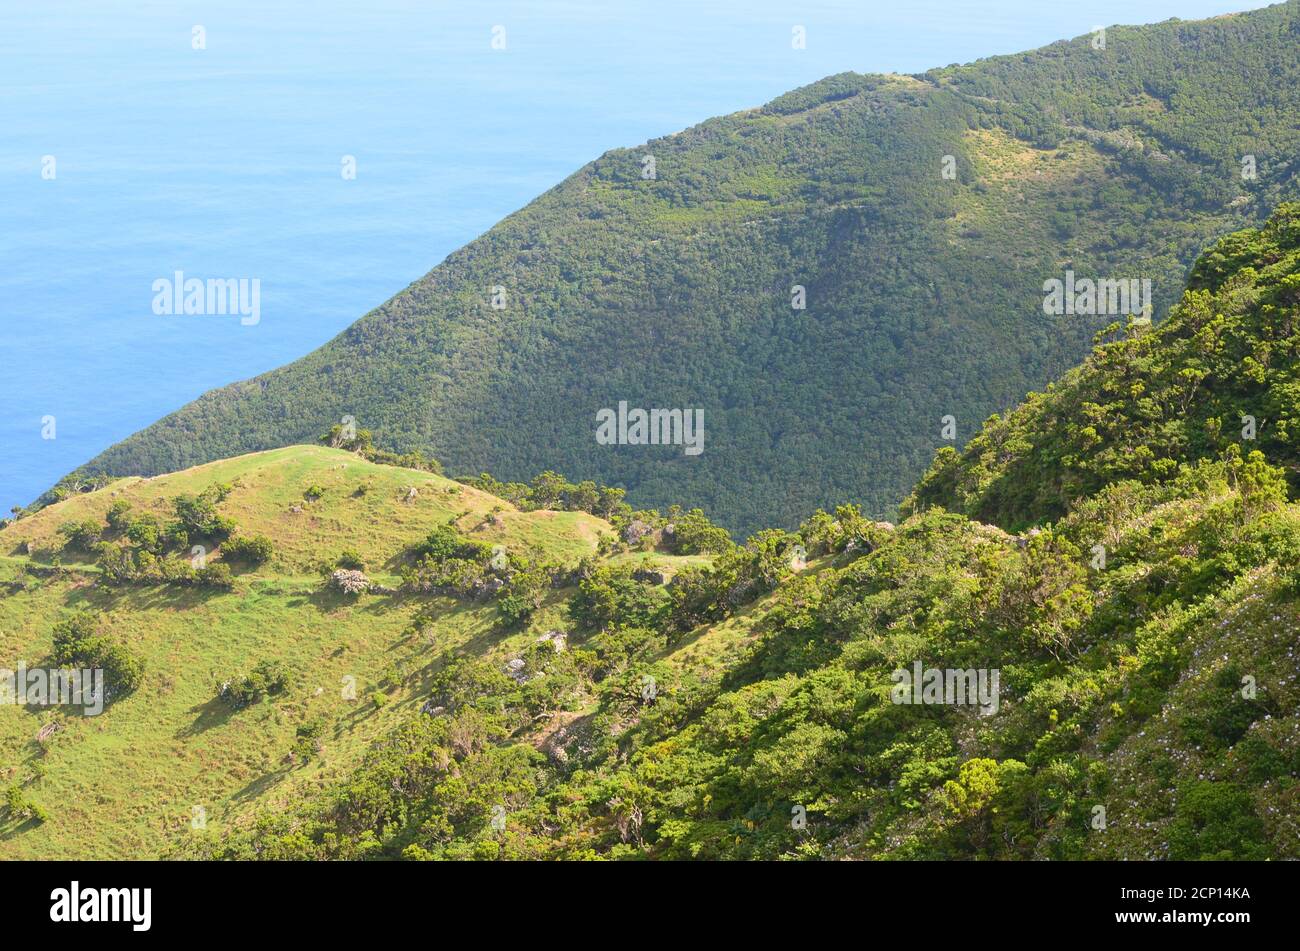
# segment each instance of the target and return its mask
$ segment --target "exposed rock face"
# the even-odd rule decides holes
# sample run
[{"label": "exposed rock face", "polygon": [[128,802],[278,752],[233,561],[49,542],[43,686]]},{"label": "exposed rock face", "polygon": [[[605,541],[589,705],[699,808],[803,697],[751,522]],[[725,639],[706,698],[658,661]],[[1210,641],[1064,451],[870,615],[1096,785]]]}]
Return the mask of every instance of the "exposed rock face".
[{"label": "exposed rock face", "polygon": [[553,648],[558,653],[564,651],[567,645],[567,634],[558,630],[550,630],[538,637],[538,643],[549,642]]},{"label": "exposed rock face", "polygon": [[342,569],[337,569],[330,575],[330,585],[335,588],[347,594],[360,594],[369,590],[370,585],[364,573],[358,570]]},{"label": "exposed rock face", "polygon": [[642,539],[653,533],[654,528],[645,522],[637,519],[632,521],[624,528],[623,535],[624,542],[630,545],[638,545]]},{"label": "exposed rock face", "polygon": [[663,573],[657,570],[649,568],[639,568],[633,571],[632,576],[634,580],[655,585],[661,585],[665,583],[666,577]]}]

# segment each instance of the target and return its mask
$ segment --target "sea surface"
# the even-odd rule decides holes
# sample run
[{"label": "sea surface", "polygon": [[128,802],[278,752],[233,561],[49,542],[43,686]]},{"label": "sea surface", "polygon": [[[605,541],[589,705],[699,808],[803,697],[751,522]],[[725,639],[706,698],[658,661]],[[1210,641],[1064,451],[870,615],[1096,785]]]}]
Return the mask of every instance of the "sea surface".
[{"label": "sea surface", "polygon": [[[224,0],[209,2],[77,0],[30,3],[0,0],[0,512],[27,502],[101,450],[212,388],[255,375],[310,352],[508,214],[611,147],[631,146],[720,114],[759,105],[790,89],[845,70],[908,72],[1028,49],[1105,24],[1207,16],[1261,5],[1220,0],[1047,3],[1037,0],[858,2],[539,0],[531,2],[374,0],[364,3]],[[258,279],[261,320],[155,314],[153,283],[180,270],[188,277]],[[342,175],[344,156],[355,158],[355,179]],[[795,26],[805,29],[806,49],[792,43]]]}]

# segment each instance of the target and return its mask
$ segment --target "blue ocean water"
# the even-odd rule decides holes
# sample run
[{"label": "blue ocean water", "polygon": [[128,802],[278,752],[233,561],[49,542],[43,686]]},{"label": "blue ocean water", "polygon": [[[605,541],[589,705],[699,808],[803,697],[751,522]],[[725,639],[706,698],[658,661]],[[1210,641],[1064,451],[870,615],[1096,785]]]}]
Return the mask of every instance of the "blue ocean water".
[{"label": "blue ocean water", "polygon": [[[1037,46],[1105,24],[1202,17],[1262,5],[1228,0],[1138,0],[1046,5],[1038,0],[916,0],[906,5],[857,0],[691,0],[371,1],[311,3],[64,0],[39,4],[0,0],[0,509],[27,502],[95,453],[210,389],[278,366],[314,349],[496,222],[604,151],[681,129],[710,116],[759,105],[784,91],[842,70],[909,72]],[[235,317],[156,316],[152,283],[179,271],[201,278],[257,278],[261,286],[261,321],[246,327]],[[791,48],[795,25],[806,28],[806,49]],[[356,159],[355,180],[340,174],[344,155]],[[193,49],[194,26],[202,26],[205,49]],[[497,26],[504,27],[505,49],[492,48]]]}]

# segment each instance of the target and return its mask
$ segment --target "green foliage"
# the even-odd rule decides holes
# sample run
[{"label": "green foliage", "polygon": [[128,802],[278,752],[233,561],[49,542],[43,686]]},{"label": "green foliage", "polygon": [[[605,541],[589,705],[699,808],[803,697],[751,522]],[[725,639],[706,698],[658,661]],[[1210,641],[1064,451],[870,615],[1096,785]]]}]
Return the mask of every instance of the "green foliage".
[{"label": "green foliage", "polygon": [[180,531],[169,532],[153,515],[143,515],[130,519],[125,530],[126,536],[130,542],[141,549],[155,555],[161,555],[165,549],[174,545],[181,546],[188,544],[188,535]]},{"label": "green foliage", "polygon": [[498,610],[507,625],[518,625],[524,623],[540,608],[552,582],[552,573],[543,565],[523,565],[510,571],[504,588],[497,599]]},{"label": "green foliage", "polygon": [[222,562],[214,562],[194,570],[194,584],[203,587],[227,590],[233,588],[234,582],[230,566]]},{"label": "green foliage", "polygon": [[180,495],[173,499],[173,506],[179,527],[184,533],[183,537],[188,541],[202,540],[221,541],[228,537],[235,529],[234,520],[220,515],[215,507],[225,497],[225,492],[218,490],[208,490],[199,495]]},{"label": "green foliage", "polygon": [[[945,467],[1074,458],[1072,473],[1055,479],[1058,519],[1015,535],[951,511],[920,505],[898,526],[873,521],[851,504],[817,512],[794,534],[772,529],[727,546],[696,512],[629,512],[622,524],[652,533],[683,524],[692,543],[718,549],[704,562],[680,565],[667,586],[640,581],[632,564],[595,558],[575,570],[576,590],[562,592],[574,629],[564,652],[542,640],[501,659],[447,655],[434,664],[425,713],[373,748],[370,760],[319,800],[227,838],[211,853],[222,857],[801,858],[1295,858],[1299,854],[1282,816],[1296,794],[1294,662],[1300,508],[1286,500],[1292,460],[1270,443],[1264,450],[1183,439],[1172,415],[1160,425],[1100,427],[1080,404],[1095,433],[1039,437],[1022,422],[1046,396],[1009,415],[1016,438],[993,444],[1007,422],[997,417],[970,444],[986,455],[944,454]],[[891,673],[917,663],[942,670],[997,671],[997,709],[891,703]],[[481,579],[484,555],[444,525],[417,547],[419,563]],[[529,620],[510,598],[534,609],[551,572],[510,559],[500,611],[513,624]],[[1185,348],[1176,316],[1169,330],[1142,334],[1147,365],[1170,367]],[[1256,371],[1242,359],[1216,368],[1216,388],[1231,392]],[[715,640],[729,645],[701,669],[689,658]],[[1148,457],[1154,477],[1134,477],[1122,459]],[[505,796],[509,800],[507,833],[494,830],[490,818]],[[555,502],[555,482],[541,480],[538,497]],[[1033,509],[1013,508],[1008,522],[1028,521]],[[1105,829],[1092,825],[1099,803],[1109,812]],[[1114,462],[1094,471],[1082,463],[1090,458]]]},{"label": "green foliage", "polygon": [[579,581],[577,592],[569,602],[569,613],[574,623],[586,629],[599,632],[615,626],[648,627],[653,628],[662,624],[669,608],[668,597],[662,588],[635,579],[631,567],[601,566]]},{"label": "green foliage", "polygon": [[362,454],[372,451],[374,447],[372,433],[367,429],[357,429],[353,426],[351,430],[342,424],[334,424],[328,431],[320,436],[317,441],[328,446]]},{"label": "green foliage", "polygon": [[[411,676],[388,675],[358,718],[392,718],[359,762],[340,767],[290,807],[279,796],[218,837],[186,838],[185,854],[242,859],[842,859],[1296,859],[1300,506],[1287,500],[1298,474],[1300,208],[1282,204],[1262,228],[1235,232],[1194,260],[1209,234],[1262,220],[1264,203],[1295,192],[1297,35],[1294,4],[1208,22],[1115,30],[1112,55],[1096,56],[1083,40],[914,77],[838,76],[654,144],[661,176],[640,179],[637,150],[609,152],[313,355],[257,381],[208,395],[102,457],[112,471],[151,470],[313,435],[338,416],[339,385],[376,425],[348,448],[374,459],[438,446],[456,468],[523,479],[549,464],[590,478],[573,484],[549,469],[529,482],[469,481],[520,507],[606,515],[620,533],[572,572],[514,553],[502,560],[446,523],[404,553],[404,592],[496,597],[501,626],[471,604],[421,601],[407,633],[471,633]],[[1187,290],[1162,325],[1044,321],[1040,287],[1067,260],[1081,273],[1152,276],[1161,313],[1193,261]],[[612,379],[650,405],[703,404],[710,449],[696,459],[667,446],[592,450],[593,412],[617,400],[590,381]],[[103,576],[165,576],[181,563],[157,554],[217,529],[224,489],[187,501],[167,538],[117,507],[99,549]],[[914,666],[998,673],[996,706],[892,703],[892,673]],[[963,448],[943,447],[893,525],[872,519],[900,496],[953,404],[964,422],[997,411]],[[76,616],[55,633],[56,655],[103,654],[93,618]],[[1101,332],[1089,362],[1007,414],[1000,411]],[[512,320],[483,322],[481,289],[511,274]],[[260,666],[235,686],[249,700],[284,689],[283,669]],[[788,525],[820,505],[797,532],[763,530],[737,546],[703,512],[729,526]],[[1242,185],[1232,164],[1247,151],[1271,157],[1258,184]],[[666,587],[637,576],[652,543],[674,576]],[[308,720],[294,739],[295,759],[310,759],[327,734]],[[565,611],[574,626],[564,651],[536,635]],[[686,498],[693,508],[637,509],[595,480],[626,485],[639,506]],[[786,288],[797,279],[809,292],[809,312],[792,311]],[[957,156],[957,181],[935,175],[934,155]]]},{"label": "green foliage", "polygon": [[[251,671],[241,677],[224,682],[219,689],[218,696],[234,708],[238,709],[260,701],[282,695],[287,691],[289,683],[289,673],[282,663],[271,660],[262,660]],[[309,738],[314,740],[315,733]]]},{"label": "green foliage", "polygon": [[1229,479],[1245,490],[1241,503],[1257,510],[1284,502],[1287,483],[1273,467],[1282,467],[1296,489],[1300,475],[1300,335],[1296,334],[1297,273],[1300,269],[1300,203],[1280,206],[1263,228],[1230,234],[1198,259],[1183,299],[1162,326],[1102,344],[1083,366],[1006,417],[993,419],[960,453],[942,451],[903,508],[906,513],[934,504],[1011,528],[1062,515],[1077,501],[1120,479],[1154,484],[1173,481],[1196,459],[1220,457],[1230,464]]},{"label": "green foliage", "polygon": [[131,503],[124,499],[119,499],[110,506],[106,515],[106,519],[111,530],[120,533],[126,532],[130,526],[133,520]]},{"label": "green foliage", "polygon": [[725,528],[714,525],[700,509],[696,508],[678,515],[671,510],[669,516],[673,530],[672,537],[671,550],[679,554],[721,554],[729,550],[734,544]]},{"label": "green foliage", "polygon": [[236,562],[242,562],[253,565],[260,565],[266,563],[273,555],[273,544],[270,538],[263,535],[243,536],[236,535],[228,539],[222,544],[221,551],[223,559]]},{"label": "green foliage", "polygon": [[105,701],[117,699],[133,692],[140,686],[144,673],[144,665],[138,654],[126,645],[96,632],[100,620],[94,613],[82,611],[67,617],[54,624],[52,662],[57,666],[84,669],[103,669]]},{"label": "green foliage", "polygon": [[626,490],[600,485],[588,480],[577,484],[568,482],[561,475],[548,470],[535,477],[530,484],[500,482],[485,472],[475,478],[461,479],[464,483],[509,501],[525,511],[544,509],[560,511],[584,511],[597,516],[617,521],[632,512],[630,506],[623,501]]},{"label": "green foliage", "polygon": [[438,562],[454,559],[474,560],[492,556],[491,545],[463,538],[456,530],[453,524],[447,523],[437,527],[428,535],[424,542],[413,549],[412,553],[415,558],[425,558]]},{"label": "green foliage", "polygon": [[299,761],[305,763],[316,758],[320,751],[320,747],[324,733],[325,725],[321,718],[314,718],[297,727],[292,752]]},{"label": "green foliage", "polygon": [[1169,859],[1174,860],[1259,860],[1269,858],[1269,848],[1264,839],[1263,825],[1256,813],[1250,794],[1247,790],[1229,783],[1200,780],[1190,780],[1178,788],[1175,818],[1169,833]]},{"label": "green foliage", "polygon": [[78,522],[66,522],[60,525],[58,529],[59,534],[65,539],[65,548],[87,552],[93,551],[100,539],[103,529],[102,524],[96,519],[91,518]]},{"label": "green foliage", "polygon": [[37,823],[43,823],[49,820],[49,813],[44,807],[24,794],[21,787],[17,784],[12,784],[6,788],[3,801],[0,805],[3,809],[3,813],[7,818],[21,822],[33,821]]},{"label": "green foliage", "polygon": [[477,598],[500,593],[506,585],[513,565],[518,565],[503,555],[499,557],[492,545],[461,536],[451,523],[436,527],[422,543],[412,547],[409,554],[415,563],[402,568],[403,585],[410,591]]}]

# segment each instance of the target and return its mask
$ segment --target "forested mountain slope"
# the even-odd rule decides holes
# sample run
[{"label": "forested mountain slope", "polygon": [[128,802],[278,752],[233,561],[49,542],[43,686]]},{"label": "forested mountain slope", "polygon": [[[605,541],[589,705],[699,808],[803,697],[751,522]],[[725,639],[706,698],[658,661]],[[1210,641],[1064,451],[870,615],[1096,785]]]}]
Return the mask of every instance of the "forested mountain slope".
[{"label": "forested mountain slope", "polygon": [[[53,504],[0,530],[0,658],[103,664],[114,678],[110,703],[96,718],[33,706],[0,706],[6,797],[0,808],[0,855],[267,858],[944,858],[1300,859],[1300,509],[1287,485],[1297,457],[1283,421],[1294,411],[1300,207],[1283,205],[1262,229],[1225,237],[1198,260],[1186,295],[1165,327],[1125,329],[1052,390],[986,426],[963,454],[943,453],[894,526],[846,505],[735,545],[697,511],[635,512],[613,491],[544,474],[527,485],[453,483],[424,468],[378,464],[372,451],[300,446],[230,459],[152,480],[129,479]],[[973,698],[898,691],[900,674],[970,671]],[[1266,402],[1254,440],[1212,422],[1242,401]],[[1019,535],[934,504],[993,514]],[[212,553],[208,565],[192,566],[193,543]]]},{"label": "forested mountain slope", "polygon": [[1113,341],[1099,348],[1084,364],[1006,416],[993,418],[961,452],[943,448],[903,509],[907,511],[935,504],[1010,528],[1063,514],[1073,501],[1121,478],[1159,484],[1175,476],[1180,463],[1222,455],[1233,447],[1258,447],[1285,472],[1294,489],[1300,482],[1300,312],[1300,204],[1282,204],[1261,230],[1246,230],[1224,238],[1199,259],[1190,276],[1187,293],[1159,328],[1116,325]]},{"label": "forested mountain slope", "polygon": [[[954,416],[959,443],[984,419],[1078,362],[1107,316],[1045,317],[1042,284],[1071,270],[1082,277],[1151,280],[1157,319],[1178,297],[1188,265],[1213,237],[1259,221],[1280,196],[1294,195],[1300,140],[1300,4],[1291,3],[1209,21],[1110,28],[1101,50],[1090,35],[1032,52],[911,76],[839,74],[766,104],[599,158],[449,258],[325,346],[285,368],[210,393],[107,451],[74,476],[155,474],[238,453],[303,442],[349,414],[369,426],[384,449],[432,451],[454,473],[525,479],[546,468],[624,488],[638,506],[698,505],[741,535],[773,523],[791,528],[807,510],[853,499],[878,516],[893,508],[926,464],[946,415]],[[636,408],[702,408],[706,442],[697,456],[677,446],[598,445],[595,414],[622,401]],[[793,307],[795,285],[804,289],[806,308]],[[1258,175],[1242,178],[1248,156]]]},{"label": "forested mountain slope", "polygon": [[[1067,483],[1062,516],[1016,535],[922,503],[898,527],[866,521],[851,506],[813,516],[793,535],[772,531],[751,539],[738,560],[764,569],[738,580],[727,555],[674,579],[662,614],[644,611],[646,591],[614,591],[597,577],[587,587],[606,613],[573,612],[572,656],[593,667],[596,695],[552,713],[564,726],[541,737],[529,733],[527,695],[464,657],[442,669],[437,714],[410,722],[314,804],[244,820],[232,834],[184,843],[181,854],[238,857],[982,858],[1272,859],[1300,858],[1300,507],[1287,499],[1297,454],[1287,438],[1186,439],[1216,406],[1275,385],[1279,404],[1298,404],[1284,380],[1296,367],[1299,207],[1287,205],[1261,229],[1225,238],[1199,260],[1184,301],[1166,328],[1104,347],[1057,390],[1123,381],[1138,407],[1172,376],[1213,388],[1201,405],[1184,390],[1163,396],[1196,411],[1158,421],[1126,418],[1124,402],[1091,412],[1078,403],[1076,423],[1096,425],[1087,458],[1150,460],[1155,473],[1114,471]],[[923,669],[979,671],[999,678],[984,704],[898,703],[898,674]],[[1056,422],[1032,433],[1039,457],[1057,461],[1080,447],[1077,433]],[[611,642],[633,647],[617,670],[600,672],[598,660]],[[1010,416],[1023,426],[1038,410],[1033,401]],[[972,444],[987,443],[1002,425],[994,420]],[[1032,505],[1006,513],[1015,522],[1032,518]],[[553,676],[544,666],[531,671],[531,686]]]}]

